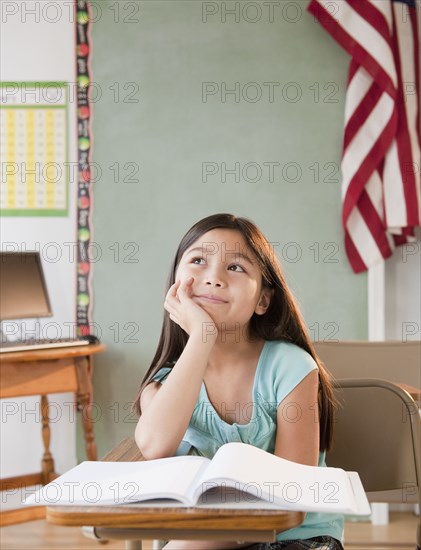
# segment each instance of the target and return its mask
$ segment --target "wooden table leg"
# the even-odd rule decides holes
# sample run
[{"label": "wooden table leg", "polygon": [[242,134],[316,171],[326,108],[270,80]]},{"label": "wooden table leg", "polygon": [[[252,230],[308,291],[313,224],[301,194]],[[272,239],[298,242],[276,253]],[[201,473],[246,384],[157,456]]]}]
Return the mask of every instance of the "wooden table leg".
[{"label": "wooden table leg", "polygon": [[44,450],[42,461],[42,479],[44,484],[46,484],[56,477],[54,469],[54,461],[52,455],[50,451],[50,430],[48,412],[48,399],[46,395],[42,395],[41,398],[42,424],[42,435]]},{"label": "wooden table leg", "polygon": [[77,394],[78,408],[81,412],[82,418],[82,424],[84,432],[86,456],[87,456],[88,460],[97,460],[97,451],[93,427],[93,419],[92,396],[93,391],[92,387],[91,376],[89,370],[89,359],[86,357],[75,357],[78,381],[78,392]]}]

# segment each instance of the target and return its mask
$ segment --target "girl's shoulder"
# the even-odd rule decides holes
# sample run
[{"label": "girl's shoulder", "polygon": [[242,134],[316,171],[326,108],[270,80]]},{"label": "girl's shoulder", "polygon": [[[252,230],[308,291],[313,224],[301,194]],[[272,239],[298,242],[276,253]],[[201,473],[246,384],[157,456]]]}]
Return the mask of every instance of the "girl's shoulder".
[{"label": "girl's shoulder", "polygon": [[266,341],[264,347],[260,362],[259,373],[257,380],[257,391],[267,396],[271,395],[278,403],[304,379],[309,373],[318,368],[316,362],[311,355],[300,347],[292,343],[282,340],[280,341]]},{"label": "girl's shoulder", "polygon": [[277,365],[281,364],[286,366],[291,364],[291,362],[306,366],[312,370],[317,369],[317,363],[309,353],[298,345],[284,340],[273,340],[265,342],[266,356],[266,360],[271,360]]}]

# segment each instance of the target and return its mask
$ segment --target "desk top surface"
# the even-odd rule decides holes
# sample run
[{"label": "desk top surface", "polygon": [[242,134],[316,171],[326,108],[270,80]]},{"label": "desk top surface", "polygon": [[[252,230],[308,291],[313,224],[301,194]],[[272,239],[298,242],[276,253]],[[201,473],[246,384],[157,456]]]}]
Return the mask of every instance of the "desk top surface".
[{"label": "desk top surface", "polygon": [[83,346],[66,347],[46,349],[19,351],[0,354],[0,363],[24,362],[53,360],[71,357],[79,357],[92,355],[107,349],[104,344],[99,343],[97,344],[91,344]]},{"label": "desk top surface", "polygon": [[299,525],[304,519],[304,513],[295,511],[267,510],[212,509],[194,508],[169,508],[123,506],[110,507],[102,506],[53,506],[47,507],[46,517],[48,522],[59,525],[74,526],[92,525],[97,527],[102,526],[117,528],[174,529],[189,529],[194,530],[213,529],[228,530],[241,529],[262,531],[269,530],[283,531]]}]

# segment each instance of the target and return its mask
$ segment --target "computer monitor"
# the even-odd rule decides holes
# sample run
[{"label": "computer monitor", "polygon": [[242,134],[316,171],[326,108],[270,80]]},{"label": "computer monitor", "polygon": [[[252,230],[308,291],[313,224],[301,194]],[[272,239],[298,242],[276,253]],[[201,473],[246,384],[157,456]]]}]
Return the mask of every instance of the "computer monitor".
[{"label": "computer monitor", "polygon": [[30,318],[47,317],[52,316],[52,312],[45,280],[40,256],[38,252],[0,252],[0,320],[6,320]]}]

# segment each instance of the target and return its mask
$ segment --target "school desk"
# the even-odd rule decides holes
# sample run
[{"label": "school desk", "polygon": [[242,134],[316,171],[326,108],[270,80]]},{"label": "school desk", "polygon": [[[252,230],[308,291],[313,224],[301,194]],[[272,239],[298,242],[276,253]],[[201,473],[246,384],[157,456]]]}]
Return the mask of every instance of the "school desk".
[{"label": "school desk", "polygon": [[[49,523],[65,526],[92,526],[91,530],[100,539],[126,539],[126,550],[138,550],[142,548],[141,539],[159,539],[163,540],[182,539],[274,542],[278,533],[299,525],[304,519],[304,513],[295,511],[261,510],[237,510],[217,509],[140,507],[120,505],[111,507],[99,506],[48,506],[46,517]],[[134,461],[144,459],[132,438],[127,438],[105,456],[102,460],[117,461]]]},{"label": "school desk", "polygon": [[264,510],[239,510],[184,508],[137,507],[120,505],[112,507],[98,506],[48,506],[46,517],[49,523],[62,526],[91,526],[99,540],[125,539],[127,550],[142,550],[142,539],[158,539],[165,540],[178,539],[275,542],[277,533],[297,526],[304,520],[304,512]]}]

